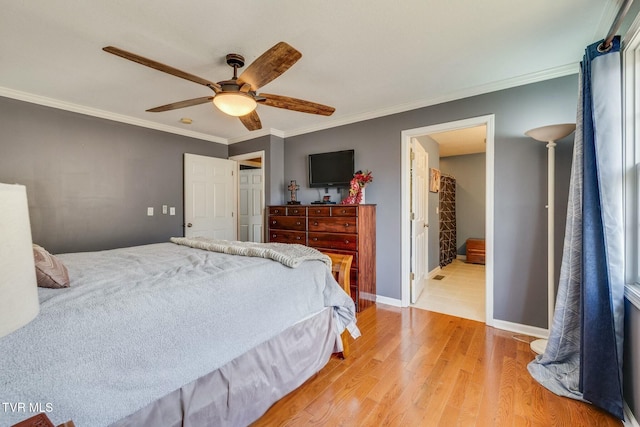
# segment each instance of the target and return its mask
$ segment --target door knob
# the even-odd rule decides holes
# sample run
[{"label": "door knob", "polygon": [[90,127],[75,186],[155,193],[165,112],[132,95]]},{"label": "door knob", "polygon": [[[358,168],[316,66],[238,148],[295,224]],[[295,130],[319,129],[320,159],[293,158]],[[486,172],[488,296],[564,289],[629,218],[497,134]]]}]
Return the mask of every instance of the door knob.
[{"label": "door knob", "polygon": [[188,227],[192,227],[192,223],[188,223],[187,226]]}]

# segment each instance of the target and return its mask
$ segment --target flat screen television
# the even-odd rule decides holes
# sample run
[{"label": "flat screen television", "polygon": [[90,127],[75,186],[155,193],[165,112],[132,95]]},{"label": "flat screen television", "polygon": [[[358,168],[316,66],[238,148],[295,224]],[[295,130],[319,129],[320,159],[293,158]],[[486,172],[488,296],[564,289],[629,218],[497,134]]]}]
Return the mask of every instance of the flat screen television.
[{"label": "flat screen television", "polygon": [[354,150],[344,150],[340,151],[312,154],[308,155],[309,163],[309,188],[315,188],[342,187],[349,187],[352,178],[354,174]]}]

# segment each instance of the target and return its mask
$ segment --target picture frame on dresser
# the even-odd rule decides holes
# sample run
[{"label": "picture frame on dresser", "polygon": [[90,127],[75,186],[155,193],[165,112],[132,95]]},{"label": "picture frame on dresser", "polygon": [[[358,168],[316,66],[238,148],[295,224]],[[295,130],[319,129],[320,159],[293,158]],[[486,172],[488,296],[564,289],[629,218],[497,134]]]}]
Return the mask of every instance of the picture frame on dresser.
[{"label": "picture frame on dresser", "polygon": [[376,294],[376,204],[358,205],[319,205],[268,205],[267,236],[268,242],[297,243],[312,247],[324,252],[352,255],[353,259],[350,272],[351,296],[355,303],[357,311],[361,311],[375,304]]}]

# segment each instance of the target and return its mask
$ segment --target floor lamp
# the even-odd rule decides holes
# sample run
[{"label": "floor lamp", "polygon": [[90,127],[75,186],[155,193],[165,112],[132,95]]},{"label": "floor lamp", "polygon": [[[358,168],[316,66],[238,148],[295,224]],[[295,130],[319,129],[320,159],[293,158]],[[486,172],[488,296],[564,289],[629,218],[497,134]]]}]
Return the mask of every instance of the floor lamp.
[{"label": "floor lamp", "polygon": [[[548,328],[550,332],[555,306],[555,285],[554,262],[554,201],[555,193],[554,189],[555,179],[555,141],[559,140],[571,134],[576,128],[576,124],[558,124],[535,128],[524,133],[526,135],[538,141],[547,142],[548,154],[548,191],[547,202],[548,224],[548,272],[547,276],[548,296]],[[538,339],[531,342],[530,346],[533,351],[538,354],[544,353],[548,340],[544,339]]]}]

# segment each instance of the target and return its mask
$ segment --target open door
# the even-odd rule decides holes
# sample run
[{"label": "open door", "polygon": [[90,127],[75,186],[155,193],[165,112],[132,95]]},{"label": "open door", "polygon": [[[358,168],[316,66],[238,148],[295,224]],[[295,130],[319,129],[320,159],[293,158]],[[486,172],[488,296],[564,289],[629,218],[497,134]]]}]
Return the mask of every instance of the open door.
[{"label": "open door", "polygon": [[421,144],[417,140],[413,139],[411,145],[411,228],[412,232],[411,269],[411,288],[410,297],[411,303],[415,303],[424,289],[427,278],[428,264],[428,184],[428,154]]},{"label": "open door", "polygon": [[238,240],[243,241],[255,242],[259,243],[263,242],[263,214],[264,197],[263,172],[261,168],[255,169],[241,169],[239,172],[239,236]]},{"label": "open door", "polygon": [[184,153],[184,189],[185,237],[204,237],[218,239],[237,240],[237,197],[236,182],[238,165],[235,161],[217,158],[190,154]]}]

